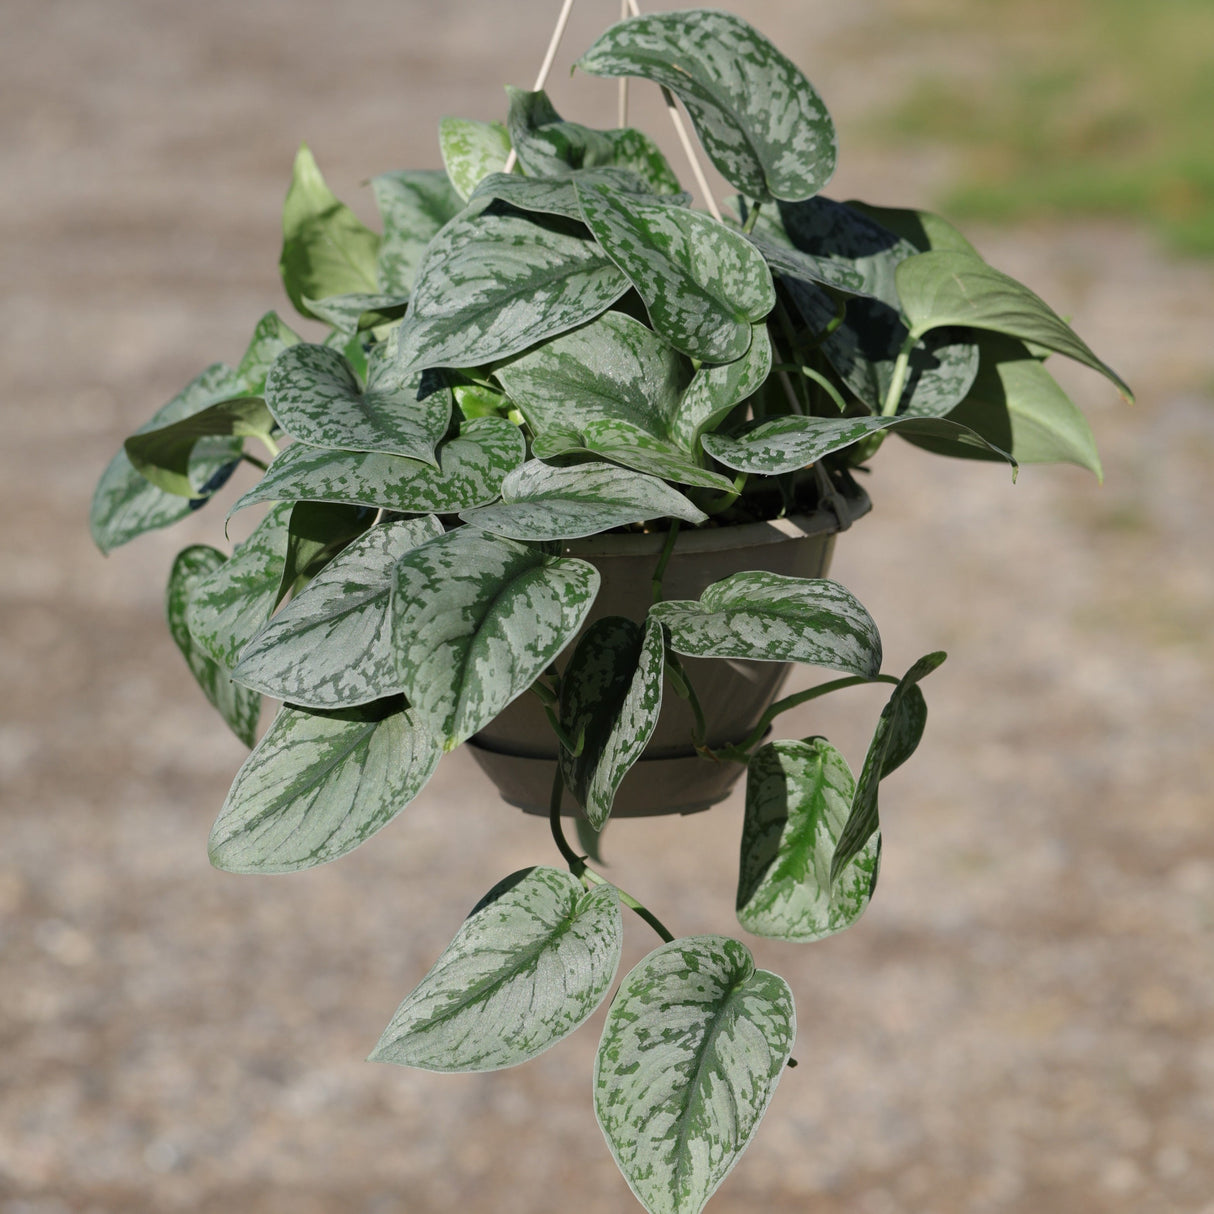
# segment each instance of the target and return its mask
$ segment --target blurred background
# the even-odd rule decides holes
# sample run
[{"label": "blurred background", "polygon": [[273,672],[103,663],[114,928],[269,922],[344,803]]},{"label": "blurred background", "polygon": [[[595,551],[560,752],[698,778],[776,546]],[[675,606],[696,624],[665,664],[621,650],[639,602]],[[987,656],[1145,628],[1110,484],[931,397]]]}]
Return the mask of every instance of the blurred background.
[{"label": "blurred background", "polygon": [[[423,796],[368,846],[330,866],[284,878],[236,878],[207,867],[205,836],[243,752],[195,689],[162,624],[160,596],[172,555],[187,542],[223,542],[217,509],[102,558],[85,528],[92,484],[122,439],[209,361],[235,361],[263,310],[287,307],[276,273],[280,208],[296,144],[307,138],[336,193],[373,221],[367,177],[394,168],[436,166],[439,116],[504,117],[502,83],[531,87],[558,0],[328,3],[323,0],[5,0],[0,13],[0,504],[0,1214],[198,1212],[596,1214],[637,1209],[595,1126],[588,1084],[599,1019],[523,1069],[481,1076],[439,1076],[363,1063],[383,1026],[483,892],[505,872],[554,858],[544,823],[503,806],[464,753],[448,758]],[[850,0],[733,0],[813,79],[837,118],[843,154],[832,196],[936,207],[964,224],[989,261],[1033,285],[1139,392],[1132,409],[1090,372],[1056,369],[1091,417],[1105,461],[1105,485],[1074,468],[1025,468],[1015,487],[1000,467],[946,462],[890,441],[868,481],[875,511],[840,540],[833,569],[881,623],[892,670],[937,647],[952,658],[927,687],[932,716],[921,755],[884,786],[882,888],[857,928],[807,949],[748,941],[795,989],[801,1027],[797,1056],[750,1151],[708,1208],[718,1214],[1212,1214],[1214,1210],[1214,542],[1214,139],[1214,7],[1206,0]],[[677,933],[730,932],[741,798],[694,818],[612,825],[604,838],[610,874],[655,907]],[[565,116],[612,126],[615,88],[564,70],[618,11],[613,0],[580,0],[551,84]],[[828,733],[857,766],[881,700],[857,692],[784,730]],[[635,112],[684,168],[646,85],[634,85]],[[653,944],[640,922],[628,922],[627,965]]]}]

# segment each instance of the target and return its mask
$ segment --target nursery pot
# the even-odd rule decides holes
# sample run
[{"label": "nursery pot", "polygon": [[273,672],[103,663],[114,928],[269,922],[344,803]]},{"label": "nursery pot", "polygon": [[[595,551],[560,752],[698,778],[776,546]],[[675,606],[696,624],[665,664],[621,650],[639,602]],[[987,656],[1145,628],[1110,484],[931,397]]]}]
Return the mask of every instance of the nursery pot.
[{"label": "nursery pot", "polygon": [[[766,522],[680,532],[663,579],[664,599],[697,599],[708,585],[739,571],[755,569],[800,577],[823,577],[827,573],[836,533],[872,508],[868,496],[858,489],[842,502],[843,520],[827,509]],[[644,754],[623,780],[615,799],[612,817],[696,813],[724,799],[745,768],[737,762],[715,761],[697,754],[692,744],[693,713],[666,681],[659,721]],[[507,802],[528,812],[548,814],[558,746],[538,697],[523,694],[469,742],[473,756]],[[741,740],[754,729],[777,696],[790,671],[792,663],[681,658],[705,714],[707,746],[714,748]],[[601,587],[584,627],[603,616],[621,616],[643,622],[650,606],[652,577],[666,537],[663,533],[607,534],[566,542],[564,553],[592,563],[601,573]],[[579,810],[567,789],[561,811],[571,815]],[[575,638],[557,664],[560,669],[577,644]]]}]

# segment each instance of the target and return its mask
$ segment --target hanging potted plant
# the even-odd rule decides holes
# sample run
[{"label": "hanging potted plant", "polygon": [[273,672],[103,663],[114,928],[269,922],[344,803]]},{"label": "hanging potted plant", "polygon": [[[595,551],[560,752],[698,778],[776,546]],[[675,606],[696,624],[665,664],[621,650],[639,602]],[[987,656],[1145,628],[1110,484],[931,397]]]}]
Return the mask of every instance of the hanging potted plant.
[{"label": "hanging potted plant", "polygon": [[[386,1028],[372,1058],[443,1071],[496,1069],[529,1060],[574,1030],[609,996],[620,956],[623,905],[639,912],[664,941],[623,979],[610,1003],[593,1079],[597,1118],[626,1180],[649,1211],[699,1211],[746,1147],[789,1059],[795,1030],[790,990],[737,940],[710,935],[674,940],[653,913],[591,868],[594,836],[614,814],[692,811],[717,801],[745,774],[746,801],[736,902],[740,924],[754,935],[809,942],[846,928],[864,911],[878,878],[880,781],[915,751],[927,717],[920,683],[945,657],[933,652],[900,674],[883,673],[878,626],[848,589],[825,578],[833,537],[869,509],[857,477],[891,435],[938,454],[1018,463],[1066,460],[1100,471],[1090,429],[1043,365],[1056,352],[1123,383],[1039,297],[985,262],[957,230],[932,214],[833,201],[821,195],[835,168],[835,132],[823,102],[799,69],[739,17],[704,9],[633,17],[609,28],[577,63],[585,73],[656,81],[681,131],[680,98],[710,159],[739,196],[722,211],[693,159],[701,212],[650,138],[625,124],[603,131],[562,120],[542,89],[571,1],[567,0],[534,90],[510,90],[505,124],[445,118],[439,132],[445,171],[392,171],[372,180],[384,230],[371,232],[328,189],[306,147],[299,152],[283,215],[282,278],[294,308],[330,331],[309,343],[269,312],[237,366],[211,365],[128,441],[101,478],[92,508],[92,532],[103,551],[182,518],[219,495],[242,460],[264,473],[227,511],[269,507],[235,551],[191,545],[174,560],[166,597],[169,626],[198,684],[241,739],[253,746],[263,694],[282,705],[236,778],[209,840],[213,863],[236,873],[290,872],[335,859],[368,839],[418,796],[444,753],[467,741],[511,802],[547,812],[563,867],[529,867],[490,889]],[[782,711],[828,692],[876,681],[892,686],[858,776],[826,738],[767,740]],[[790,663],[835,672],[816,687],[776,700]],[[580,850],[568,841],[561,814],[576,813]]]}]

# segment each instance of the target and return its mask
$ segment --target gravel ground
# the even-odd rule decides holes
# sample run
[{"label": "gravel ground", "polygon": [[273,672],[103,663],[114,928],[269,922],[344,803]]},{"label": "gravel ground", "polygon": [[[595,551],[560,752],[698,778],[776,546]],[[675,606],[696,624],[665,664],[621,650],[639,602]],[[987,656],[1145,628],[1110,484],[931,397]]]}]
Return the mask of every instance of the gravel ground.
[{"label": "gravel ground", "polygon": [[[458,4],[103,0],[6,0],[0,22],[0,256],[3,265],[0,625],[0,796],[0,1214],[196,1211],[253,1214],[624,1211],[635,1207],[594,1126],[588,1089],[595,1025],[515,1072],[444,1077],[363,1063],[382,1026],[482,892],[507,871],[553,857],[543,823],[503,807],[466,755],[449,758],[422,797],[371,845],[333,865],[287,878],[236,878],[208,868],[204,837],[242,752],[191,687],[159,617],[162,581],[180,545],[219,538],[217,512],[101,559],[84,528],[91,485],[119,440],[209,360],[237,358],[255,318],[282,300],[275,270],[279,208],[294,145],[306,136],[335,188],[372,214],[361,180],[387,168],[437,163],[433,135],[440,114],[499,115],[501,80],[529,84],[556,3]],[[1169,261],[1132,229],[1098,225],[976,235],[990,260],[1033,283],[1140,391],[1132,410],[1087,372],[1066,377],[1093,417],[1107,465],[1104,487],[1074,469],[1026,469],[1015,487],[1001,469],[941,462],[891,442],[870,482],[876,509],[840,541],[834,570],[880,621],[893,670],[939,646],[953,656],[927,688],[933,716],[921,755],[887,784],[882,890],[859,927],[809,950],[754,942],[760,961],[791,978],[801,1016],[797,1058],[753,1147],[710,1208],[818,1214],[1214,1214],[1214,831],[1214,648],[1212,300],[1210,269]],[[881,201],[927,201],[946,157],[853,151],[847,130],[962,42],[905,43],[880,30],[888,5],[756,2],[740,7],[809,70],[843,125],[844,170],[833,192]],[[699,818],[615,824],[606,838],[613,872],[683,933],[733,930],[731,907],[740,806],[737,799]],[[879,701],[856,692],[825,716],[800,715],[786,733],[827,731],[857,763]],[[573,118],[612,104],[610,88],[558,77],[557,96]],[[582,5],[568,46],[584,48],[612,6]],[[630,924],[626,964],[650,946],[641,924]]]}]

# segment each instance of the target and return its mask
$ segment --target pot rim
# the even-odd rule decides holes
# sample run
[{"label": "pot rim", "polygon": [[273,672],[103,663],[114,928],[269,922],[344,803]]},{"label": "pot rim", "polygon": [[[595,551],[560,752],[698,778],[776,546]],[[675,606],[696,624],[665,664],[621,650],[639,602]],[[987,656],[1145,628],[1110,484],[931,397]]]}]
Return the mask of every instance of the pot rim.
[{"label": "pot rim", "polygon": [[[828,535],[844,529],[833,510],[820,508],[808,514],[801,513],[767,521],[710,528],[680,530],[674,553],[681,555],[758,547],[818,535]],[[567,541],[562,549],[566,554],[578,556],[645,556],[658,554],[665,544],[666,532],[603,534]],[[847,526],[870,511],[873,505],[864,490],[857,487],[854,494],[841,499],[847,506]]]}]

